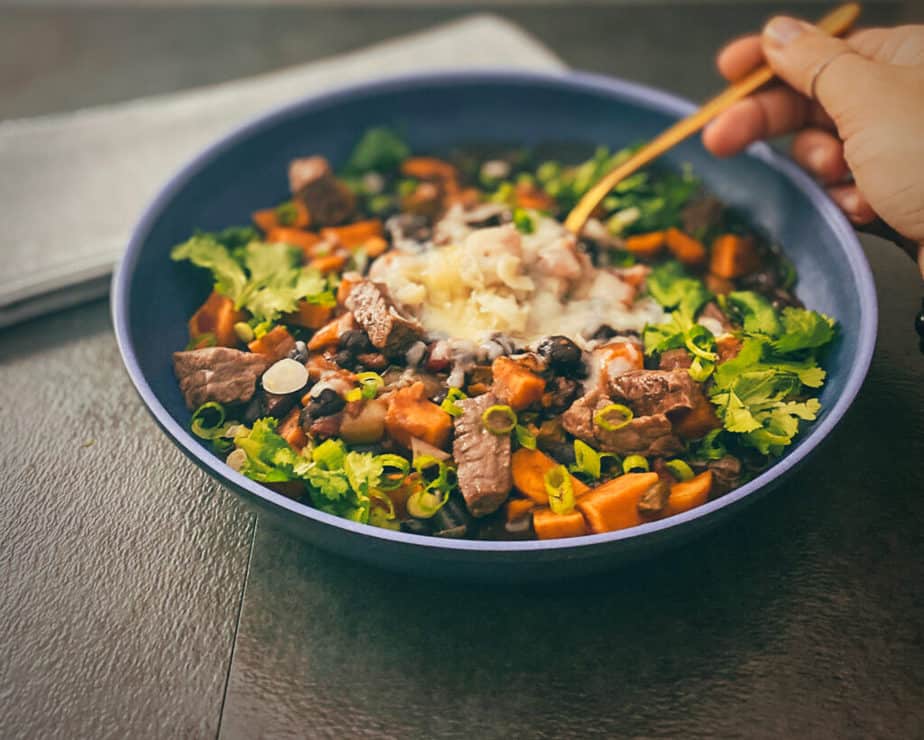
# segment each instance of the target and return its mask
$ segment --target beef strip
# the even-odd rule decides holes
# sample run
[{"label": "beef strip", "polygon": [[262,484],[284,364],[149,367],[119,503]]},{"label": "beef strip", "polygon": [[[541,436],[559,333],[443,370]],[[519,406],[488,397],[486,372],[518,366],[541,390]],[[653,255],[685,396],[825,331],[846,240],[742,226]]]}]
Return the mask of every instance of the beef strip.
[{"label": "beef strip", "polygon": [[614,401],[627,404],[637,416],[646,416],[656,414],[665,414],[693,408],[701,395],[701,390],[685,369],[673,370],[632,370],[610,378],[609,391]]},{"label": "beef strip", "polygon": [[682,210],[681,217],[684,231],[689,234],[697,235],[709,229],[720,221],[724,207],[721,202],[713,196],[704,196],[691,202]]},{"label": "beef strip", "polygon": [[315,156],[293,160],[289,165],[289,182],[292,195],[302,201],[308,210],[312,227],[335,226],[348,220],[355,208],[355,198],[351,190],[334,175],[325,157]]},{"label": "beef strip", "polygon": [[692,363],[692,356],[685,349],[679,348],[665,351],[661,354],[658,367],[662,370],[688,369]]},{"label": "beef strip", "polygon": [[733,330],[733,325],[726,314],[723,312],[715,302],[709,301],[703,308],[700,314],[701,317],[715,320],[720,324],[725,332],[729,332]]},{"label": "beef strip", "polygon": [[707,464],[707,469],[711,470],[713,474],[713,496],[723,495],[738,485],[741,473],[741,463],[739,459],[732,455],[726,455],[717,460],[711,461]]},{"label": "beef strip", "polygon": [[382,351],[388,358],[396,358],[406,352],[414,342],[420,341],[424,334],[423,326],[415,319],[404,316],[399,312],[390,297],[386,285],[365,280],[356,284],[352,289],[346,301],[346,305],[353,313],[355,319],[367,333],[373,346]]},{"label": "beef strip", "polygon": [[271,364],[271,360],[263,355],[245,352],[225,347],[211,347],[189,351],[175,352],[173,356],[175,373],[188,408],[194,409],[206,402],[215,402],[226,405],[249,402],[253,397],[258,379]]},{"label": "beef strip", "polygon": [[511,443],[509,435],[494,435],[485,428],[481,417],[489,407],[499,402],[491,392],[480,396],[456,402],[464,412],[455,419],[455,435],[453,445],[453,457],[456,463],[459,489],[471,514],[476,517],[482,517],[496,511],[506,499],[512,486],[511,463]]},{"label": "beef strip", "polygon": [[625,427],[612,431],[607,431],[594,424],[593,418],[596,413],[613,402],[598,391],[594,391],[577,400],[562,416],[562,423],[565,430],[589,444],[605,451],[617,453],[622,455],[639,454],[646,457],[657,456],[669,456],[679,453],[683,448],[683,443],[673,432],[671,422],[664,413],[658,413],[634,417]]}]

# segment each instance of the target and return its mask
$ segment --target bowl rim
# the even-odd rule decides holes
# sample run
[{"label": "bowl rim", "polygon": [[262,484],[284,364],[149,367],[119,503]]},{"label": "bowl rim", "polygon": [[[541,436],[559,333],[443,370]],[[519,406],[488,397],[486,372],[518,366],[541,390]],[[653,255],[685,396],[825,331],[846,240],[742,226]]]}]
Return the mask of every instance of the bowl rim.
[{"label": "bowl rim", "polygon": [[508,84],[571,88],[605,97],[615,98],[674,116],[686,116],[698,106],[687,99],[649,86],[608,76],[579,71],[541,72],[501,68],[402,74],[344,86],[276,106],[234,128],[190,159],[171,176],[143,212],[112,278],[111,309],[117,344],[131,381],[151,415],[168,436],[201,467],[220,480],[288,513],[389,544],[488,554],[543,551],[574,551],[610,543],[644,538],[672,528],[679,528],[732,506],[781,480],[805,460],[839,423],[859,391],[870,366],[876,340],[878,308],[871,270],[853,228],[823,190],[796,164],[761,141],[750,146],[744,155],[758,159],[794,184],[825,219],[844,248],[849,268],[857,281],[860,312],[858,350],[849,369],[844,391],[808,432],[799,446],[751,481],[721,497],[679,515],[617,531],[568,539],[515,541],[444,539],[400,532],[353,522],[296,502],[231,469],[174,419],[157,397],[138,364],[129,317],[130,287],[140,253],[151,230],[178,191],[191,179],[221,154],[256,134],[295,115],[306,114],[364,95],[397,92],[434,86],[482,84],[495,87]]}]

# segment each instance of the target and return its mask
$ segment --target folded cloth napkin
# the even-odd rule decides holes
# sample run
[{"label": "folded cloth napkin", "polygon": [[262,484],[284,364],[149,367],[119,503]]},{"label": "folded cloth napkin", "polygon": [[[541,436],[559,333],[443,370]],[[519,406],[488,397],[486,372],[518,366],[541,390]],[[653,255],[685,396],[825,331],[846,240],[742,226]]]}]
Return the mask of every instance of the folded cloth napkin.
[{"label": "folded cloth napkin", "polygon": [[[426,60],[426,70],[503,66],[545,70],[562,69],[562,63],[553,54],[515,25],[493,15],[479,15],[336,57],[211,87],[63,114],[0,123],[0,213],[4,227],[0,281],[0,327],[106,294],[109,276],[144,206],[173,172],[209,142],[265,109],[346,83],[421,69],[421,60]],[[54,218],[49,218],[49,203],[54,202]]]}]

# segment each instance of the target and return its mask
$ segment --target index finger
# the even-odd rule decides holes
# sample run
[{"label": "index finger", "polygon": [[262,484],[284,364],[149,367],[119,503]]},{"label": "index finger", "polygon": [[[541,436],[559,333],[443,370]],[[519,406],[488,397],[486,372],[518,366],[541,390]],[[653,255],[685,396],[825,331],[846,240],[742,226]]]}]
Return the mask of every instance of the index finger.
[{"label": "index finger", "polygon": [[749,35],[737,39],[726,45],[719,53],[716,61],[719,72],[729,81],[734,82],[753,70],[764,61],[763,52],[759,35]]}]

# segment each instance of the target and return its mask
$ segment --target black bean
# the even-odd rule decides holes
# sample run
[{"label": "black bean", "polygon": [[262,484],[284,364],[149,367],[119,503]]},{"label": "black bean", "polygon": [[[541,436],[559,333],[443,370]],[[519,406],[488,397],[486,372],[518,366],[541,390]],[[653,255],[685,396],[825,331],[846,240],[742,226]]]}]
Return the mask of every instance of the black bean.
[{"label": "black bean", "polygon": [[454,538],[466,537],[472,523],[472,518],[460,496],[453,495],[450,499],[431,519],[435,536]]},{"label": "black bean", "polygon": [[567,466],[575,463],[576,459],[573,445],[555,440],[539,439],[538,444],[539,448],[553,458],[559,463]]},{"label": "black bean", "polygon": [[269,416],[280,419],[288,413],[294,406],[298,398],[298,393],[294,393],[283,395],[273,394],[263,391],[261,396],[263,416]]},{"label": "black bean", "polygon": [[559,372],[567,372],[572,371],[580,367],[582,363],[582,352],[573,341],[564,336],[557,335],[544,338],[538,346],[538,352],[545,358],[552,369]]},{"label": "black bean", "polygon": [[351,370],[355,368],[356,362],[356,357],[348,351],[340,350],[332,358],[334,362],[342,368]]},{"label": "black bean", "polygon": [[363,330],[348,330],[341,335],[338,341],[338,349],[351,354],[356,355],[374,351],[374,348],[369,339],[368,335]]},{"label": "black bean", "polygon": [[263,410],[261,400],[258,396],[255,396],[246,406],[242,414],[242,422],[247,425],[251,425],[259,418],[263,415]]},{"label": "black bean", "polygon": [[421,535],[428,535],[431,533],[429,521],[411,518],[400,522],[400,528],[402,532]]},{"label": "black bean", "polygon": [[343,409],[345,405],[345,401],[342,396],[330,388],[325,388],[315,397],[307,405],[302,415],[306,414],[313,419],[332,415]]},{"label": "black bean", "polygon": [[288,358],[293,359],[303,364],[308,362],[308,352],[306,343],[300,340],[295,342],[295,347],[287,354]]}]

